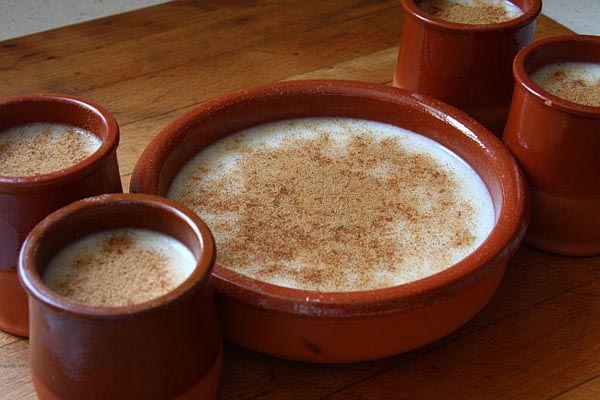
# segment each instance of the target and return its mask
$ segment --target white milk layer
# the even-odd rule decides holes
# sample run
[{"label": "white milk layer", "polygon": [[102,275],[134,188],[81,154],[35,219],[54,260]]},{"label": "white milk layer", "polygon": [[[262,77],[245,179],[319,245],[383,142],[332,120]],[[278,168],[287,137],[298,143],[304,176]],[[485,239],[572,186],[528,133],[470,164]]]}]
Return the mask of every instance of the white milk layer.
[{"label": "white milk layer", "polygon": [[595,106],[600,106],[600,63],[578,62],[566,62],[551,64],[538,69],[531,74],[531,79],[539,86],[546,91],[570,101]]},{"label": "white milk layer", "polygon": [[0,175],[7,176],[32,176],[46,174],[68,168],[76,164],[97,150],[101,145],[101,140],[96,136],[87,130],[67,125],[51,123],[31,123],[0,130]]},{"label": "white milk layer", "polygon": [[517,18],[524,14],[523,10],[518,6],[512,2],[507,0],[424,0],[417,3],[420,9],[427,11],[429,7],[434,7],[438,9],[450,8],[454,6],[467,6],[471,7],[482,6],[488,6],[490,5],[503,8],[505,13],[505,20],[509,20]]},{"label": "white milk layer", "polygon": [[600,63],[574,62],[565,62],[563,63],[557,63],[548,65],[537,70],[530,76],[532,80],[537,83],[553,75],[557,72],[561,72],[565,74],[567,78],[576,79],[581,79],[591,85],[596,85],[600,80]]},{"label": "white milk layer", "polygon": [[136,304],[161,296],[172,290],[188,278],[196,266],[196,260],[193,254],[184,244],[169,236],[146,229],[120,228],[103,231],[86,236],[68,245],[52,258],[43,275],[43,281],[50,288],[60,294],[76,302],[97,306],[113,307]]},{"label": "white milk layer", "polygon": [[[213,230],[219,251],[218,262],[243,274],[278,285],[318,291],[357,291],[398,285],[424,278],[444,270],[472,253],[488,236],[495,224],[494,205],[485,184],[476,172],[463,160],[448,149],[427,137],[389,124],[348,118],[308,118],[280,121],[262,125],[231,135],[213,144],[191,159],[177,175],[168,192],[168,197],[183,203],[196,212]],[[353,162],[348,171],[361,176],[358,186],[364,181],[375,188],[364,196],[371,196],[379,184],[386,185],[388,192],[398,166],[382,152],[379,161],[355,144],[357,140],[376,146],[392,146],[393,151],[406,158],[423,156],[451,182],[451,187],[435,189],[435,193],[417,179],[407,179],[406,185],[398,185],[394,197],[411,199],[413,220],[390,211],[385,217],[389,221],[377,233],[386,244],[402,243],[402,251],[393,251],[370,269],[364,272],[364,261],[372,256],[367,252],[361,260],[359,253],[369,245],[364,236],[358,233],[356,248],[346,246],[333,249],[339,256],[339,263],[318,263],[318,254],[327,253],[337,244],[333,238],[320,248],[318,241],[327,236],[317,232],[308,242],[314,256],[307,260],[305,252],[293,247],[294,231],[290,226],[300,227],[309,220],[313,210],[278,215],[278,205],[272,205],[267,195],[263,210],[281,219],[281,226],[271,228],[290,236],[290,240],[284,240],[277,250],[289,250],[289,259],[256,256],[250,252],[237,264],[223,263],[224,259],[238,258],[240,243],[234,243],[247,224],[253,224],[252,219],[242,218],[241,213],[254,204],[242,204],[247,193],[268,193],[281,183],[281,187],[295,189],[288,183],[278,182],[279,170],[263,170],[264,174],[272,177],[274,183],[268,187],[257,187],[246,175],[242,163],[254,157],[269,160],[269,153],[288,148],[294,156],[294,147],[312,146],[319,156],[334,164],[345,157]],[[336,177],[330,177],[332,184],[302,196],[310,197],[310,203],[331,207],[331,202],[338,202],[345,207],[361,200],[347,194],[347,189],[336,188]],[[364,220],[368,213],[355,218],[356,210],[332,208],[331,220],[355,232],[363,230],[368,238],[371,226],[360,226],[359,220]],[[445,209],[445,213],[463,214],[458,226],[445,226],[436,214],[444,198],[438,192],[452,192],[452,206],[456,204],[456,210]],[[286,165],[283,159],[283,169],[305,173],[308,180],[326,178],[327,168],[304,171],[312,165],[308,158],[299,165]],[[326,271],[326,275],[336,268],[341,272],[334,282],[306,283],[303,274]],[[218,196],[205,192],[212,187],[220,189],[224,200],[232,201],[230,209],[219,205],[216,213],[208,203]],[[474,238],[467,246],[451,246],[459,231]],[[248,243],[257,248],[257,254],[268,254],[271,243]],[[321,230],[333,229],[326,215]],[[298,196],[287,203],[308,202]],[[369,282],[358,278],[368,276]],[[252,236],[243,239],[252,242]],[[291,249],[285,249],[289,241]]]}]

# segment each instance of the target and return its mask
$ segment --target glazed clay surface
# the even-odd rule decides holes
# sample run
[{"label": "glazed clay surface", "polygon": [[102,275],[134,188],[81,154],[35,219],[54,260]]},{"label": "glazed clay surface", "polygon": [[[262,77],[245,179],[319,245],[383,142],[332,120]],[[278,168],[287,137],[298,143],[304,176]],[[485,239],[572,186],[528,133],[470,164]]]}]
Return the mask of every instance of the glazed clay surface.
[{"label": "glazed clay surface", "polygon": [[[434,99],[381,85],[344,81],[290,81],[237,92],[201,105],[174,121],[151,142],[136,166],[131,183],[131,191],[165,195],[174,178],[185,163],[202,149],[224,136],[258,124],[281,119],[322,116],[367,119],[396,125],[425,135],[452,150],[470,164],[479,174],[488,188],[495,208],[496,226],[486,241],[467,258],[445,271],[415,282],[385,289],[344,293],[307,291],[272,285],[240,275],[217,264],[213,275],[226,337],[252,349],[284,358],[326,363],[359,361],[387,356],[421,346],[448,334],[476,314],[488,301],[500,282],[508,259],[520,244],[527,222],[527,191],[517,164],[497,138],[464,114]],[[402,325],[402,335],[392,334]]]},{"label": "glazed clay surface", "polygon": [[0,176],[0,329],[21,336],[28,336],[27,297],[18,280],[16,267],[19,250],[23,241],[31,229],[44,217],[61,207],[79,199],[103,193],[122,192],[116,154],[119,138],[119,129],[115,120],[106,110],[85,100],[64,95],[48,95],[29,95],[0,100],[0,129],[35,122],[50,122],[71,125],[87,129],[101,139],[102,143],[100,148],[75,166],[49,174],[31,177],[12,177]]},{"label": "glazed clay surface", "polygon": [[541,40],[524,49],[516,58],[513,69],[516,81],[511,109],[503,140],[524,169],[531,187],[532,195],[532,221],[526,237],[527,242],[540,249],[560,254],[585,256],[600,254],[600,108],[575,104],[554,96],[538,87],[529,77],[532,72],[548,64],[560,62],[589,62],[600,63],[600,36],[571,35]]},{"label": "glazed clay surface", "polygon": [[402,0],[404,13],[398,59],[394,77],[394,86],[432,96],[458,108],[475,118],[498,136],[502,134],[507,116],[512,93],[513,79],[511,71],[512,61],[519,50],[534,40],[535,21],[541,9],[541,0],[518,0],[513,2],[525,12],[520,17],[501,23],[486,25],[469,25],[450,22],[435,18],[416,7],[415,0]]},{"label": "glazed clay surface", "polygon": [[[35,227],[26,240],[21,254],[19,274],[31,300],[30,364],[33,380],[40,399],[90,398],[123,399],[135,398],[180,399],[214,398],[221,369],[221,340],[212,290],[208,284],[215,257],[214,243],[209,229],[194,215],[174,202],[152,196],[121,194],[99,196],[74,203],[52,214]],[[41,276],[50,259],[66,245],[81,236],[104,230],[125,227],[151,230],[174,237],[189,248],[198,261],[194,271],[181,285],[164,295],[139,304],[117,307],[95,307],[73,302],[56,294],[43,283]]]}]

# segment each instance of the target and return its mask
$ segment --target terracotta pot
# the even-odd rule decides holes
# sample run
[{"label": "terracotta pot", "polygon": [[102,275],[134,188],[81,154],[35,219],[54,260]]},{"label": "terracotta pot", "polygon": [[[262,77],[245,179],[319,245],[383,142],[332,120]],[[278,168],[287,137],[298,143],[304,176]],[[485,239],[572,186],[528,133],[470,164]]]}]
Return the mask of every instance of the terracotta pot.
[{"label": "terracotta pot", "polygon": [[542,66],[558,62],[592,62],[600,64],[600,36],[569,35],[541,40],[523,49],[515,59],[513,70],[516,80],[512,105],[503,140],[523,167],[532,188],[532,220],[526,238],[527,243],[544,250],[565,255],[600,255],[600,108],[576,104],[557,97],[538,87],[528,76]]},{"label": "terracotta pot", "polygon": [[29,232],[39,221],[52,212],[65,205],[79,199],[103,193],[122,192],[121,184],[117,162],[116,151],[119,140],[119,128],[113,117],[104,109],[85,100],[60,94],[34,94],[0,100],[0,130],[13,126],[36,122],[51,122],[71,125],[87,129],[101,139],[102,143],[98,150],[76,165],[63,170],[44,175],[29,177],[14,177],[0,176],[0,329],[21,336],[28,336],[27,297],[17,278],[17,260],[21,244]]},{"label": "terracotta pot", "polygon": [[[29,295],[31,331],[30,340],[30,365],[34,384],[41,399],[207,399],[215,397],[221,362],[221,341],[212,292],[208,284],[215,257],[214,243],[209,229],[199,218],[176,203],[158,197],[145,195],[113,194],[81,200],[52,213],[33,229],[24,243],[20,258],[19,276]],[[111,307],[94,307],[72,302],[49,289],[40,278],[52,257],[69,243],[85,235],[104,230],[124,227],[147,229],[166,234],[179,240],[189,248],[197,259],[196,269],[182,284],[163,296],[133,306]]]},{"label": "terracotta pot", "polygon": [[513,58],[521,48],[533,41],[536,19],[541,9],[541,0],[511,0],[524,11],[523,15],[515,19],[500,23],[485,25],[472,25],[449,22],[433,17],[418,8],[415,0],[401,0],[404,12],[400,45],[394,80],[394,86],[435,97],[452,105],[471,115],[499,137],[502,133],[507,116],[512,93],[513,81],[511,70]]},{"label": "terracotta pot", "polygon": [[497,225],[487,240],[469,257],[447,270],[419,281],[386,289],[341,293],[314,292],[277,286],[246,277],[217,264],[213,273],[225,336],[234,342],[258,351],[284,358],[325,363],[358,361],[379,358],[419,347],[451,332],[475,315],[489,300],[500,282],[508,259],[519,245],[526,226],[526,187],[516,163],[498,139],[466,115],[434,99],[386,86],[346,81],[292,81],[241,91],[201,105],[174,121],[153,140],[137,163],[130,190],[165,195],[176,174],[191,157],[220,138],[252,126],[281,119],[324,116],[361,118],[393,124],[425,135],[451,149],[473,166],[488,186],[494,203]]}]

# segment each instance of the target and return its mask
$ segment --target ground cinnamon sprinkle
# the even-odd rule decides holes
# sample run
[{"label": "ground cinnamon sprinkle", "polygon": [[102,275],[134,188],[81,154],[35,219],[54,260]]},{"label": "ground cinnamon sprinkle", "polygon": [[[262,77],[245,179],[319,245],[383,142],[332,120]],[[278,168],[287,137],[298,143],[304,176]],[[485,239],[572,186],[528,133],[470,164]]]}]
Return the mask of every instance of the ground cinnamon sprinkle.
[{"label": "ground cinnamon sprinkle", "polygon": [[45,275],[44,279],[55,292],[76,302],[94,306],[116,307],[137,304],[159,296],[169,291],[178,284],[167,265],[167,258],[159,251],[141,246],[132,237],[127,230],[121,230],[116,233],[103,237],[100,243],[89,250],[69,259],[68,271],[66,275],[57,277]]},{"label": "ground cinnamon sprinkle", "polygon": [[418,3],[420,9],[440,19],[452,22],[467,24],[487,24],[498,23],[510,20],[516,17],[513,13],[509,13],[504,5],[481,0],[475,0],[471,3],[460,3],[455,0],[425,0]]},{"label": "ground cinnamon sprinkle", "polygon": [[472,251],[477,239],[472,232],[474,213],[472,199],[466,199],[458,192],[455,177],[441,166],[439,162],[427,154],[415,154],[403,146],[401,141],[388,139],[375,141],[364,126],[362,134],[353,126],[353,135],[343,147],[318,124],[306,128],[319,133],[313,138],[287,136],[278,147],[247,143],[242,134],[228,141],[227,148],[238,162],[236,168],[227,168],[222,159],[207,157],[204,162],[196,165],[181,187],[168,195],[184,203],[205,219],[215,234],[218,248],[218,261],[223,265],[258,279],[282,285],[321,291],[349,291],[386,287],[421,278],[446,268]]},{"label": "ground cinnamon sprinkle", "polygon": [[76,164],[86,158],[100,146],[100,140],[90,133],[82,129],[60,124],[44,123],[35,123],[14,127],[0,131],[0,175],[17,177],[42,175],[68,168]]},{"label": "ground cinnamon sprinkle", "polygon": [[584,105],[599,107],[600,105],[600,80],[591,82],[581,76],[568,74],[563,70],[558,70],[550,74],[537,79],[536,83],[545,90],[552,94],[572,102]]}]

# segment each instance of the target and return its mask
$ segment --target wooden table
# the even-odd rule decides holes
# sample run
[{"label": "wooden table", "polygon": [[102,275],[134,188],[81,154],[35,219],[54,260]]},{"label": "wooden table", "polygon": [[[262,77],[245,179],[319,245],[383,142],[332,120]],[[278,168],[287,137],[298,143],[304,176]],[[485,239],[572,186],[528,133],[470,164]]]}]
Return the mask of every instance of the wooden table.
[{"label": "wooden table", "polygon": [[[390,84],[399,40],[401,11],[398,0],[309,0],[297,1],[201,0],[174,2],[11,40],[0,43],[0,97],[30,92],[60,92],[80,95],[106,106],[115,116],[123,129],[119,154],[125,188],[135,162],[150,139],[171,120],[200,102],[234,90],[278,80],[308,78],[342,78]],[[521,399],[538,398],[585,399],[600,398],[600,258],[576,258],[558,257],[523,247],[513,259],[500,289],[489,305],[477,317],[454,334],[426,348],[376,362],[335,366],[312,365],[275,359],[227,344],[220,399],[369,399],[428,398]],[[0,399],[35,398],[27,368],[28,342],[0,332]],[[538,24],[538,37],[569,33],[567,29],[542,15]]]}]

